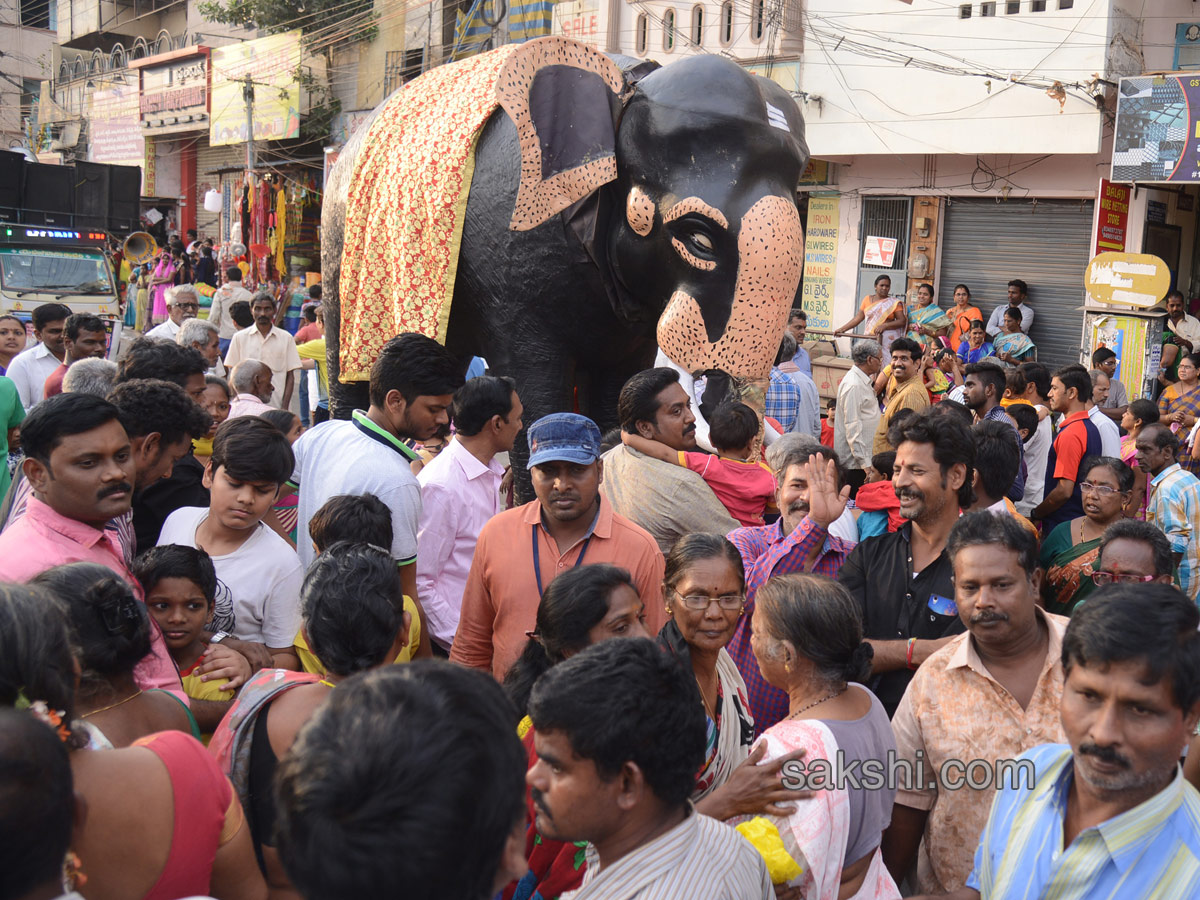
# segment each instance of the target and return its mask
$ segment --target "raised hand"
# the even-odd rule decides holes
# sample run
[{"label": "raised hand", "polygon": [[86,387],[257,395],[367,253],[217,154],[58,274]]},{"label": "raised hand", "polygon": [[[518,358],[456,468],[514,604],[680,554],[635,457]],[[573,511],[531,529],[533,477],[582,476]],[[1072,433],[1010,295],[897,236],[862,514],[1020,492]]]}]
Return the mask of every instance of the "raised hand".
[{"label": "raised hand", "polygon": [[835,460],[812,454],[804,467],[806,480],[809,487],[809,516],[814,523],[827,530],[844,512],[850,495],[850,486],[846,485],[839,491],[837,487],[837,470]]}]

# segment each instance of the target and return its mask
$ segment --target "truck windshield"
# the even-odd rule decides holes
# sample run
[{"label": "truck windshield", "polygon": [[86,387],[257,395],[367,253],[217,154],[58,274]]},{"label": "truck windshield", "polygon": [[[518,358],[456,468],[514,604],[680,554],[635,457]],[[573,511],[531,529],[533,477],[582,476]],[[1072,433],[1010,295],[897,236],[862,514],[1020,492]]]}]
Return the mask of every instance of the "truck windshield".
[{"label": "truck windshield", "polygon": [[0,248],[0,287],[12,292],[36,292],[90,294],[103,295],[113,293],[109,267],[104,257],[98,253],[85,251]]}]

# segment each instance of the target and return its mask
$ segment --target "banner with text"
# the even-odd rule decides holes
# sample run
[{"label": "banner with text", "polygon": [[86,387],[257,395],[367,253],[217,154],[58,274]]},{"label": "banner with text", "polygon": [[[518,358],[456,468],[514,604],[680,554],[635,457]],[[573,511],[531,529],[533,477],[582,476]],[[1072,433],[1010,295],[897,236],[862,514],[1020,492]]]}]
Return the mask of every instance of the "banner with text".
[{"label": "banner with text", "polygon": [[1096,242],[1094,251],[1095,255],[1105,252],[1125,252],[1127,232],[1131,189],[1126,185],[1114,184],[1106,179],[1101,179],[1096,207]]},{"label": "banner with text", "polygon": [[212,76],[210,146],[245,143],[247,139],[247,111],[243,92],[246,79],[250,79],[254,89],[253,112],[253,141],[298,138],[300,126],[300,87],[295,77],[301,62],[301,31],[295,31],[214,49],[211,54]]},{"label": "banner with text", "polygon": [[832,308],[836,271],[840,208],[839,195],[810,194],[806,229],[803,283],[801,298],[803,307],[808,316],[807,324],[810,328],[832,330]]}]

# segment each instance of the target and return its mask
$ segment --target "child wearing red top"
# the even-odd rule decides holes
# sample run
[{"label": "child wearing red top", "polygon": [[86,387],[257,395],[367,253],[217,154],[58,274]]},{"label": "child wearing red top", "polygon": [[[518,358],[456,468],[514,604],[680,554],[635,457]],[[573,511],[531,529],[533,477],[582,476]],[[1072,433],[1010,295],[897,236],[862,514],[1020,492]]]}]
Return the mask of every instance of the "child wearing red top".
[{"label": "child wearing red top", "polygon": [[718,452],[717,456],[701,452],[677,451],[655,440],[622,432],[622,441],[635,450],[663,461],[687,467],[701,476],[733,517],[746,527],[762,526],[764,509],[775,509],[776,482],[769,467],[750,456],[760,429],[759,419],[752,409],[738,401],[720,405],[709,419],[710,440]]}]

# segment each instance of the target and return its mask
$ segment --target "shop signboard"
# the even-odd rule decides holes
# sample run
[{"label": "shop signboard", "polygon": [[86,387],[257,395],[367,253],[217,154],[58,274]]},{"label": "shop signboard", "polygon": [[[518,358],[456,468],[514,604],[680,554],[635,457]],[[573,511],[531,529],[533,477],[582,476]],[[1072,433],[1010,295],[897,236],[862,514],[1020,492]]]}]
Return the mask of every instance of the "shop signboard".
[{"label": "shop signboard", "polygon": [[139,102],[139,112],[143,135],[160,135],[204,130],[208,126],[209,108],[209,71],[208,48],[194,47],[133,62],[140,72],[141,92]]},{"label": "shop signboard", "polygon": [[834,287],[836,276],[840,208],[840,197],[835,194],[810,194],[805,239],[803,279],[801,303],[808,316],[807,325],[818,330],[832,330],[832,312]]},{"label": "shop signboard", "polygon": [[1125,185],[1114,184],[1106,179],[1101,179],[1096,206],[1096,235],[1095,254],[1107,252],[1123,252],[1126,248],[1131,188]]},{"label": "shop signboard", "polygon": [[562,0],[553,6],[552,34],[561,35],[587,43],[596,43],[600,40],[599,0]]},{"label": "shop signboard", "polygon": [[1085,274],[1085,286],[1089,303],[1110,304],[1139,308],[1149,308],[1161,301],[1170,288],[1171,274],[1167,264],[1159,257],[1147,254],[1138,254],[1107,252],[1096,256],[1090,261]]},{"label": "shop signboard", "polygon": [[247,139],[247,111],[244,90],[246,79],[250,80],[254,89],[253,106],[253,141],[298,138],[300,129],[301,91],[296,77],[302,61],[301,31],[293,31],[219,48],[212,50],[212,114],[209,139],[210,146],[246,143]]}]

